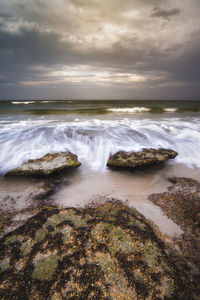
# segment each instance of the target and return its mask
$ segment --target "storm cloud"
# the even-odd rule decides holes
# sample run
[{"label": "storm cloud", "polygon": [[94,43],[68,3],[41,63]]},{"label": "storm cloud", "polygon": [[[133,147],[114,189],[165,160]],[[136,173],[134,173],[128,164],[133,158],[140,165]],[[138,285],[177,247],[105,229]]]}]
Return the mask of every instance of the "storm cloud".
[{"label": "storm cloud", "polygon": [[159,8],[161,7],[155,7],[153,10],[153,12],[151,16],[154,17],[160,17],[164,18],[168,20],[172,17],[178,15],[180,13],[180,9],[175,8],[170,10]]},{"label": "storm cloud", "polygon": [[200,94],[199,80],[200,76],[200,29],[198,12],[200,8],[200,2],[196,0],[187,1],[173,0],[123,0],[103,1],[91,0],[32,0],[1,0],[0,5],[0,99],[50,99],[70,99],[107,99],[144,99],[148,98],[165,99],[187,99],[198,98]]}]

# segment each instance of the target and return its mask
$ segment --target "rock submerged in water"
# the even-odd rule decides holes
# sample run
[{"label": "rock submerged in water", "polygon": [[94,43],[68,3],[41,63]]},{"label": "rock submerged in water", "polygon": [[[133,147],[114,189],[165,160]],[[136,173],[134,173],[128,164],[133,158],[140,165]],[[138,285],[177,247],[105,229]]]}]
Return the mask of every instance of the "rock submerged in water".
[{"label": "rock submerged in water", "polygon": [[47,207],[41,210],[38,214],[31,218],[22,226],[0,239],[0,299],[6,299],[140,299],[188,299],[192,296],[182,281],[181,271],[172,264],[167,256],[163,244],[154,232],[150,224],[141,214],[118,201],[110,201],[92,208],[69,208]]},{"label": "rock submerged in water", "polygon": [[111,168],[128,168],[132,169],[139,168],[143,168],[148,166],[160,164],[167,160],[168,159],[173,159],[179,154],[175,151],[166,149],[161,149],[163,148],[157,149],[150,148],[146,149],[141,150],[143,151],[134,152],[130,152],[120,151],[116,153],[110,157],[107,163],[107,166]]},{"label": "rock submerged in water", "polygon": [[5,175],[9,176],[13,176],[24,175],[24,176],[31,175],[35,176],[40,175],[50,175],[58,171],[64,170],[66,169],[79,167],[81,164],[78,160],[77,155],[74,154],[70,152],[59,152],[61,153],[57,153],[47,154],[41,158],[33,160],[29,160],[21,165],[20,167],[11,170]]}]

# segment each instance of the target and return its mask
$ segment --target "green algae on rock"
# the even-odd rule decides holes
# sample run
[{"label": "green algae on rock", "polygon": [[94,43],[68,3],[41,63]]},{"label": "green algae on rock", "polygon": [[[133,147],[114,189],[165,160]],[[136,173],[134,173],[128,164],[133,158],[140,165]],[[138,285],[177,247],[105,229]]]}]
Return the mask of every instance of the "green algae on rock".
[{"label": "green algae on rock", "polygon": [[181,177],[173,177],[168,180],[174,184],[169,187],[167,192],[155,194],[152,194],[149,198],[153,203],[159,205],[169,217],[173,219],[177,223],[185,230],[189,231],[192,233],[196,232],[199,236],[200,232],[200,183],[194,179]]},{"label": "green algae on rock", "polygon": [[190,287],[197,295],[196,299],[200,299],[200,288],[199,284],[200,272],[200,232],[200,183],[194,179],[181,177],[173,177],[168,180],[173,184],[168,189],[168,191],[162,193],[152,194],[148,199],[162,208],[166,215],[181,227],[184,231],[180,237],[174,237],[171,242],[170,259],[182,268],[185,266],[183,276],[190,278]]},{"label": "green algae on rock", "polygon": [[58,153],[55,153],[47,154],[41,158],[33,160],[29,160],[21,165],[20,167],[11,170],[5,175],[10,176],[16,176],[20,175],[24,176],[31,175],[35,176],[42,175],[50,175],[56,172],[67,169],[79,167],[81,164],[78,160],[77,155],[74,154],[70,152],[62,152]]},{"label": "green algae on rock", "polygon": [[128,168],[132,169],[139,168],[146,168],[144,167],[160,164],[169,159],[173,159],[179,154],[173,150],[163,149],[162,148],[158,149],[148,148],[138,152],[130,152],[120,151],[111,156],[110,157],[107,163],[107,166],[111,168]]},{"label": "green algae on rock", "polygon": [[200,258],[199,254],[200,248],[200,239],[199,241],[200,233],[200,183],[194,179],[181,177],[173,177],[168,180],[174,184],[170,186],[167,191],[163,193],[153,194],[149,196],[149,200],[155,204],[160,206],[168,217],[172,219],[176,223],[184,230],[184,234],[182,236],[182,241],[177,239],[179,244],[179,248],[181,247],[183,255],[187,258],[187,261],[191,261],[199,270],[200,273]]},{"label": "green algae on rock", "polygon": [[48,197],[52,195],[60,183],[59,175],[56,181],[54,177],[50,178],[27,178],[26,182],[31,184],[25,184],[25,178],[16,177],[12,178],[4,178],[4,184],[8,183],[8,188],[11,182],[14,186],[14,188],[10,190],[4,190],[4,187],[0,188],[0,200],[1,204],[0,209],[0,238],[10,231],[12,231],[16,228],[24,224],[26,221],[28,219],[39,211],[48,201]]},{"label": "green algae on rock", "polygon": [[127,206],[119,201],[108,201],[98,206],[86,208],[68,208],[48,207],[44,208],[36,215],[32,217],[22,226],[4,236],[0,241],[0,299],[7,299],[172,299],[187,299],[191,294],[184,286],[179,269],[169,259],[165,251],[164,245],[154,232],[149,222],[133,208]]}]

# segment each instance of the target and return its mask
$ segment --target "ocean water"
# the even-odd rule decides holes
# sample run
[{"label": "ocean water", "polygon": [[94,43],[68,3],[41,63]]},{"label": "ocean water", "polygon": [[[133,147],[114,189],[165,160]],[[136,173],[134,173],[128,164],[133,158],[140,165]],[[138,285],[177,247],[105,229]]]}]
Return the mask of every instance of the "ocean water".
[{"label": "ocean water", "polygon": [[[37,182],[33,184],[29,178],[18,179],[3,177],[9,170],[19,166],[29,159],[39,158],[47,153],[65,151],[70,151],[78,155],[79,160],[83,164],[78,169],[63,175],[63,180],[57,191],[48,201],[53,204],[77,207],[86,205],[103,197],[112,197],[120,199],[135,207],[148,218],[152,219],[164,233],[180,233],[180,229],[162,213],[160,209],[147,200],[149,194],[166,190],[169,185],[167,178],[171,176],[182,176],[200,179],[200,102],[196,101],[73,101],[40,101],[0,101],[0,203],[2,208],[6,203],[6,209],[12,206],[15,210],[28,208],[29,204],[25,200],[22,204],[17,199],[22,199],[21,194],[30,192],[33,187],[37,186]],[[174,159],[157,168],[152,168],[142,171],[131,172],[125,171],[111,171],[105,166],[110,155],[120,150],[131,151],[137,151],[147,147],[159,148],[163,147],[178,151],[178,156]],[[10,198],[5,196],[10,194]]]},{"label": "ocean water", "polygon": [[106,163],[109,156],[119,150],[132,151],[136,151],[146,147],[161,148],[159,147],[169,148],[175,150],[179,153],[178,157],[171,163],[175,165],[181,163],[186,165],[191,168],[195,167],[200,168],[200,102],[190,101],[0,101],[0,174],[3,175],[9,170],[18,166],[26,160],[38,158],[50,152],[69,151],[76,153],[82,163],[82,167],[92,170],[106,172]]}]

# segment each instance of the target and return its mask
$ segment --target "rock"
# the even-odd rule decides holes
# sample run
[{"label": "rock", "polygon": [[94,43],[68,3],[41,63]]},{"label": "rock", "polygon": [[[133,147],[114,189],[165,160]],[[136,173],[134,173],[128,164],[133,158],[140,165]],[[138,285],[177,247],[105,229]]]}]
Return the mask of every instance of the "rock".
[{"label": "rock", "polygon": [[132,169],[139,168],[143,168],[151,165],[155,165],[160,164],[167,160],[167,159],[171,159],[175,158],[178,154],[178,153],[172,150],[164,149],[154,149],[151,148],[147,149],[143,149],[142,151],[136,152],[130,152],[120,151],[110,157],[107,163],[107,166],[113,168],[128,168]]},{"label": "rock", "polygon": [[194,179],[181,177],[173,177],[168,180],[174,184],[169,187],[167,192],[155,194],[152,194],[149,198],[153,203],[160,206],[168,216],[181,226],[183,230],[190,231],[191,234],[197,232],[198,236],[200,233],[200,220],[199,216],[200,212],[200,183]]},{"label": "rock", "polygon": [[[44,178],[40,179],[32,178],[28,178],[26,183],[24,178],[16,178],[6,177],[4,180],[3,188],[0,184],[0,204],[1,202],[0,211],[0,237],[20,226],[25,223],[28,218],[32,215],[33,211],[40,207],[44,206],[48,201],[48,197],[52,195],[60,183],[56,177],[56,181],[51,178]],[[17,190],[13,191],[10,187],[11,183],[16,187],[17,185]],[[5,188],[5,184],[6,186],[6,191]]]},{"label": "rock", "polygon": [[11,170],[5,175],[10,176],[16,176],[21,175],[25,176],[30,175],[36,176],[39,175],[50,175],[58,171],[64,170],[66,169],[79,167],[81,164],[78,160],[77,155],[67,152],[65,153],[61,152],[59,153],[47,154],[43,157],[38,159],[33,160],[29,160],[21,165],[20,167]]},{"label": "rock", "polygon": [[187,285],[183,280],[182,272],[175,264],[171,263],[165,251],[164,246],[153,230],[150,223],[139,213],[134,209],[127,206],[118,201],[109,201],[98,206],[89,208],[68,208],[48,207],[44,208],[36,215],[31,218],[22,226],[0,239],[0,299],[7,299],[141,299],[193,299],[192,294]]},{"label": "rock", "polygon": [[148,199],[157,205],[161,207],[165,214],[182,228],[183,234],[179,237],[174,237],[172,243],[171,248],[178,249],[178,253],[172,251],[171,260],[181,267],[184,265],[186,266],[184,272],[186,277],[190,278],[190,284],[198,297],[195,298],[191,297],[191,299],[200,299],[200,288],[199,284],[200,272],[200,238],[200,183],[194,179],[181,177],[173,177],[168,179],[172,184],[168,189],[168,191],[162,193],[152,194]]}]

